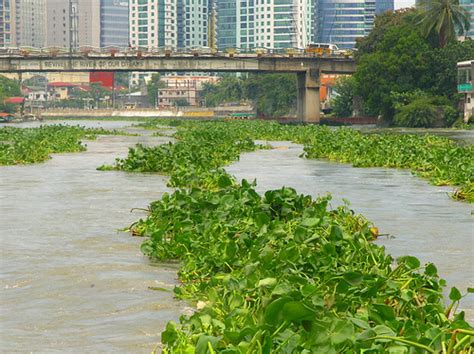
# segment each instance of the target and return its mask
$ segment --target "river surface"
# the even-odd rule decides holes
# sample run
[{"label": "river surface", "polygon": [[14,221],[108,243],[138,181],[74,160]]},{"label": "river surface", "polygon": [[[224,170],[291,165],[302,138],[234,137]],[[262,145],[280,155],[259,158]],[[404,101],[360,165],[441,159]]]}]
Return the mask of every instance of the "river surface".
[{"label": "river surface", "polygon": [[[141,240],[117,231],[146,214],[140,211],[130,212],[131,208],[143,208],[167,191],[165,178],[155,174],[132,174],[114,171],[102,173],[95,168],[105,163],[112,164],[116,156],[125,156],[128,148],[136,143],[155,144],[166,142],[167,138],[150,137],[149,132],[133,129],[144,136],[100,136],[97,141],[87,141],[88,151],[83,153],[58,154],[44,164],[0,167],[1,273],[0,352],[94,352],[149,353],[159,341],[159,335],[169,320],[175,320],[186,310],[186,305],[173,299],[172,292],[154,291],[148,287],[174,288],[177,266],[169,264],[153,265],[138,250]],[[333,205],[339,205],[344,197],[352,203],[352,208],[374,222],[383,232],[394,236],[380,238],[377,242],[395,256],[408,254],[418,256],[423,263],[434,262],[449,285],[463,290],[474,285],[474,241],[471,205],[451,200],[447,195],[451,188],[435,187],[405,171],[375,168],[353,168],[349,165],[300,158],[301,146],[279,141],[273,144],[276,149],[243,154],[239,161],[226,169],[238,178],[257,179],[259,191],[290,186],[305,194],[324,195],[330,191],[334,196]],[[64,123],[116,129],[128,126],[132,122],[100,121],[64,121]],[[468,311],[468,317],[474,322],[473,297],[464,299],[462,307]],[[40,125],[40,123],[22,123],[23,127]]]},{"label": "river surface", "polygon": [[[131,208],[146,208],[150,201],[159,199],[167,189],[165,178],[151,174],[129,174],[121,172],[100,172],[95,169],[105,163],[112,164],[116,156],[125,156],[129,147],[138,142],[152,144],[163,142],[167,138],[116,136],[100,136],[97,141],[87,141],[88,151],[83,153],[56,154],[46,163],[30,165],[0,167],[1,271],[0,353],[23,352],[71,352],[80,353],[89,352],[150,353],[159,341],[159,334],[169,320],[177,320],[185,305],[173,299],[172,292],[154,291],[148,287],[160,287],[172,290],[176,281],[177,265],[151,265],[138,249],[142,240],[118,231],[146,214],[138,211],[131,213]],[[81,125],[113,129],[132,124],[124,122],[99,122],[82,121]],[[19,126],[38,126],[37,122]]]},{"label": "river surface", "polygon": [[[382,234],[389,234],[389,237],[380,237],[377,243],[386,247],[388,253],[394,256],[411,255],[418,257],[422,264],[432,262],[437,266],[440,276],[447,280],[448,286],[456,286],[465,294],[467,287],[474,287],[474,219],[471,215],[472,208],[470,204],[451,200],[448,195],[452,187],[436,187],[404,170],[381,168],[354,168],[350,165],[325,161],[299,158],[303,151],[301,146],[287,142],[272,142],[276,149],[259,151],[243,154],[238,162],[227,168],[228,172],[240,179],[257,180],[259,192],[286,186],[295,188],[298,192],[315,196],[331,193],[333,197],[332,206],[341,205],[346,198],[351,204],[351,208],[376,224]],[[461,302],[471,322],[474,323],[474,298],[472,294]]]}]

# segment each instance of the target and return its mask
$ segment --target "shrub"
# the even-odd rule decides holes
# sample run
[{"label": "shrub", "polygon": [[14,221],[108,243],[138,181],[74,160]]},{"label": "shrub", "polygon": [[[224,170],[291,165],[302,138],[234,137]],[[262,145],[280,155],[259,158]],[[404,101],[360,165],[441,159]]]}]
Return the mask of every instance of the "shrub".
[{"label": "shrub", "polygon": [[437,107],[432,103],[430,99],[426,98],[417,98],[410,103],[400,108],[396,114],[394,119],[394,123],[399,126],[414,127],[432,127],[436,119],[437,115]]},{"label": "shrub", "polygon": [[456,121],[459,117],[459,113],[456,109],[451,106],[447,105],[446,105],[442,107],[444,114],[444,118],[445,126],[452,126]]}]

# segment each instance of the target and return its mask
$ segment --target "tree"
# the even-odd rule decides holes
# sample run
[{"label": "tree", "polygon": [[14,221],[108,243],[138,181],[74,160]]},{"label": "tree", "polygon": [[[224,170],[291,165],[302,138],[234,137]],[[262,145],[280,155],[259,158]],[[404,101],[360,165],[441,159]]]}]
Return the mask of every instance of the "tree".
[{"label": "tree", "polygon": [[474,42],[470,40],[449,42],[444,48],[439,48],[433,36],[425,37],[417,20],[418,16],[414,9],[385,14],[378,19],[373,30],[370,35],[358,42],[357,70],[354,75],[355,85],[355,94],[363,99],[365,112],[374,116],[381,115],[386,122],[391,123],[397,110],[396,94],[403,94],[410,93],[420,90],[432,96],[441,96],[448,100],[450,106],[456,107],[458,99],[456,87],[456,62],[474,58]]},{"label": "tree", "polygon": [[332,105],[333,111],[336,117],[348,117],[352,116],[353,110],[353,104],[355,88],[355,78],[348,76],[338,78],[334,87],[336,95],[332,100]]},{"label": "tree", "polygon": [[10,104],[5,104],[5,98],[20,96],[21,95],[21,91],[19,83],[15,80],[9,79],[3,76],[0,76],[0,111],[11,112],[15,112],[15,107]]},{"label": "tree", "polygon": [[154,73],[151,78],[147,85],[148,96],[151,104],[155,107],[157,107],[158,103],[158,91],[166,87],[166,83],[162,81],[161,80],[161,75],[158,73]]},{"label": "tree", "polygon": [[439,47],[441,48],[445,47],[448,43],[456,41],[456,30],[457,28],[460,35],[466,34],[470,27],[470,16],[466,9],[459,4],[459,0],[419,0],[418,6],[421,12],[419,24],[420,23],[422,27],[423,34],[427,37],[431,35],[436,35],[438,38]]},{"label": "tree", "polygon": [[248,100],[253,101],[258,113],[270,117],[279,117],[287,115],[296,108],[297,91],[296,80],[296,76],[292,74],[253,74],[244,82],[245,96]]}]

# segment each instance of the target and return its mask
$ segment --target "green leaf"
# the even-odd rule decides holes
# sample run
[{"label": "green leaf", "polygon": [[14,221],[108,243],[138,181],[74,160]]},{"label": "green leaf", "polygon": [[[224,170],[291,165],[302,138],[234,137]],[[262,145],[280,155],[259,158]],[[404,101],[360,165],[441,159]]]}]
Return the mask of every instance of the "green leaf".
[{"label": "green leaf", "polygon": [[259,281],[257,286],[260,287],[269,287],[273,286],[277,283],[277,279],[275,278],[266,278]]},{"label": "green leaf", "polygon": [[267,308],[265,312],[265,320],[268,324],[272,325],[276,325],[278,324],[283,320],[282,311],[284,305],[293,300],[289,297],[283,297],[278,299],[277,299],[268,305]]},{"label": "green leaf", "polygon": [[337,321],[332,332],[333,332],[331,336],[331,342],[336,345],[340,344],[348,340],[352,340],[354,335],[354,326],[350,322],[339,320],[337,320]]},{"label": "green leaf", "polygon": [[205,335],[200,335],[196,345],[195,352],[195,354],[207,354],[209,350],[208,343],[210,343],[213,349],[216,350],[219,339],[216,337]]},{"label": "green leaf", "polygon": [[320,220],[319,218],[307,218],[303,219],[300,225],[306,227],[313,227],[319,224]]},{"label": "green leaf", "polygon": [[458,301],[462,298],[462,294],[460,292],[456,287],[452,287],[450,292],[449,297],[452,301]]},{"label": "green leaf", "polygon": [[218,181],[218,186],[223,189],[228,187],[232,185],[233,183],[232,179],[227,175],[223,174],[224,175],[220,175]]},{"label": "green leaf", "polygon": [[474,288],[468,287],[467,290],[468,293],[474,293]]},{"label": "green leaf", "polygon": [[417,257],[410,256],[402,256],[404,257],[399,257],[397,260],[398,264],[404,264],[410,269],[415,269],[419,268],[421,264]]},{"label": "green leaf", "polygon": [[297,301],[292,301],[287,303],[283,307],[282,312],[285,319],[289,321],[301,321],[307,319],[313,319],[315,315],[315,311],[310,308],[301,302]]},{"label": "green leaf", "polygon": [[361,283],[363,278],[361,273],[357,272],[348,272],[343,275],[344,280],[345,280],[352,285],[357,285]]},{"label": "green leaf", "polygon": [[430,263],[426,265],[425,270],[425,274],[429,276],[437,276],[438,272],[436,266],[434,264]]}]

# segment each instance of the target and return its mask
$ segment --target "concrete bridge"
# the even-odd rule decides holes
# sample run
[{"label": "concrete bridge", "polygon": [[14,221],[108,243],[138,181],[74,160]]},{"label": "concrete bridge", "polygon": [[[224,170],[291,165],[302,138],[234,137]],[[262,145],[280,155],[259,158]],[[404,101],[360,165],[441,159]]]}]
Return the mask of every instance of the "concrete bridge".
[{"label": "concrete bridge", "polygon": [[81,72],[102,71],[171,72],[244,72],[267,73],[296,73],[298,83],[297,116],[300,121],[308,123],[318,123],[320,119],[320,98],[319,94],[321,74],[351,74],[355,72],[355,62],[353,58],[338,56],[317,56],[313,54],[301,53],[281,55],[237,54],[225,54],[203,55],[189,54],[141,55],[113,54],[104,55],[82,55],[78,54],[54,56],[50,55],[16,55],[8,54],[0,55],[0,73],[49,72]]}]

